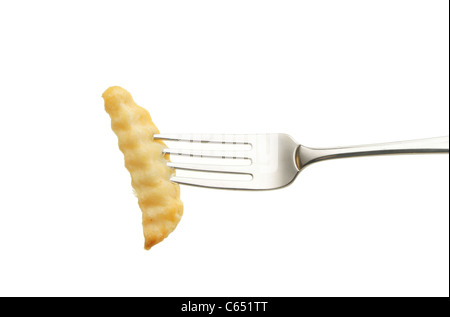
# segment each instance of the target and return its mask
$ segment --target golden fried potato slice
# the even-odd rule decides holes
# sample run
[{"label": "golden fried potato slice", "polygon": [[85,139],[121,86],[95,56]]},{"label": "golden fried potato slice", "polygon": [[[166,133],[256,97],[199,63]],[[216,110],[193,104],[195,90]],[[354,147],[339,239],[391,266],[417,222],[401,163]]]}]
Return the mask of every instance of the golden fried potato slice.
[{"label": "golden fried potato slice", "polygon": [[122,88],[115,86],[107,89],[103,94],[105,109],[111,118],[111,126],[118,138],[119,148],[124,153],[125,165],[131,175],[132,185],[135,191],[142,214],[145,243],[145,249],[149,249],[156,244],[160,242],[172,232],[180,221],[183,211],[183,205],[180,199],[180,192],[179,185],[168,180],[175,172],[166,165],[168,156],[164,157],[161,150],[166,146],[162,141],[153,139],[153,135],[159,133],[148,112],[134,102],[129,92]]}]

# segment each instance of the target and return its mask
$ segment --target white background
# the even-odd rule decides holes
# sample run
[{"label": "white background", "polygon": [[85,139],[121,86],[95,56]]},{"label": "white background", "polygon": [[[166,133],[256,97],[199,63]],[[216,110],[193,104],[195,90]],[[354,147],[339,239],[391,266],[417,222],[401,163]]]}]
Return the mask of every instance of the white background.
[{"label": "white background", "polygon": [[305,170],[291,186],[281,190],[265,192],[224,191],[182,186],[181,192],[186,211],[178,227],[168,238],[147,252],[144,248],[140,211],[104,107],[101,95],[110,85],[119,85],[130,91],[137,103],[147,109],[162,132],[250,133],[285,132],[306,146],[339,146],[449,135],[449,1],[76,1],[1,1],[0,6],[0,296],[449,296],[449,159],[447,155],[376,157],[323,162]]}]

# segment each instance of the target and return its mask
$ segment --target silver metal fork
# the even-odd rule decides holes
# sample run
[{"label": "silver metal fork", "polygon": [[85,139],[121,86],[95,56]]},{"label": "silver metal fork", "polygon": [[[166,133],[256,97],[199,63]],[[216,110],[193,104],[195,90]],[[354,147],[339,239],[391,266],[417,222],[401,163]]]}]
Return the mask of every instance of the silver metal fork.
[{"label": "silver metal fork", "polygon": [[[195,162],[168,162],[168,166],[179,170],[191,172],[191,176],[172,176],[171,181],[182,184],[224,189],[249,190],[265,190],[281,188],[291,184],[299,173],[306,167],[314,163],[332,159],[365,156],[403,154],[449,153],[449,136],[442,137],[367,145],[327,148],[312,148],[297,144],[289,135],[285,134],[157,134],[154,138],[166,141],[175,145],[165,149],[162,153],[167,154],[191,158]],[[207,148],[206,145],[215,145],[214,149]],[[211,160],[216,162],[206,164]]]}]

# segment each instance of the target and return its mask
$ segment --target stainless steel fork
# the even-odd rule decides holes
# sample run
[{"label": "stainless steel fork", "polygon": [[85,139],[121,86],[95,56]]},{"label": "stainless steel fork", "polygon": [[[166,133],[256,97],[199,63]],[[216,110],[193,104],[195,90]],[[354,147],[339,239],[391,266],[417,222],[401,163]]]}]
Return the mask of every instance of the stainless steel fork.
[{"label": "stainless steel fork", "polygon": [[[265,190],[281,188],[291,184],[301,170],[314,163],[331,159],[364,156],[404,154],[449,153],[449,136],[442,137],[367,145],[327,148],[312,148],[297,144],[289,135],[285,134],[158,134],[153,138],[167,141],[175,145],[163,150],[163,154],[177,155],[192,158],[195,162],[168,162],[168,166],[180,170],[191,172],[191,176],[174,176],[170,179],[176,183],[206,187],[225,189],[250,190]],[[206,159],[215,160],[215,164],[206,164]],[[206,148],[206,145],[216,145],[214,149]],[[232,178],[235,176],[246,176],[243,178]],[[197,147],[193,148],[194,143]]]}]

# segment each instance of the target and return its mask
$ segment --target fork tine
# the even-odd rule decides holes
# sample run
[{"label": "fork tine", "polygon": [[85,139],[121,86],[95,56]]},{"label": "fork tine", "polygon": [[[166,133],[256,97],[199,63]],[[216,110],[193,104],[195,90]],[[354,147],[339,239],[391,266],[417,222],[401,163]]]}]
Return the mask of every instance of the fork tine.
[{"label": "fork tine", "polygon": [[184,156],[199,157],[211,158],[230,159],[250,159],[251,155],[250,154],[252,153],[244,150],[236,151],[227,150],[229,151],[213,150],[198,150],[192,149],[188,150],[182,149],[175,149],[165,148],[163,150],[163,154],[178,155]]},{"label": "fork tine", "polygon": [[222,173],[243,174],[251,175],[251,166],[241,165],[213,165],[197,164],[189,163],[167,162],[167,166],[178,169],[187,170],[206,172]]},{"label": "fork tine", "polygon": [[249,184],[251,184],[251,180],[244,181],[244,180],[237,181],[235,180],[221,180],[213,179],[182,177],[178,176],[174,176],[169,179],[173,182],[186,185],[190,185],[204,187],[212,188],[233,189],[250,189]]},{"label": "fork tine", "polygon": [[208,143],[231,144],[251,144],[253,141],[253,135],[245,134],[208,134],[204,133],[200,134],[194,134],[155,134],[153,139],[159,139],[169,141],[176,141],[193,142]]}]

